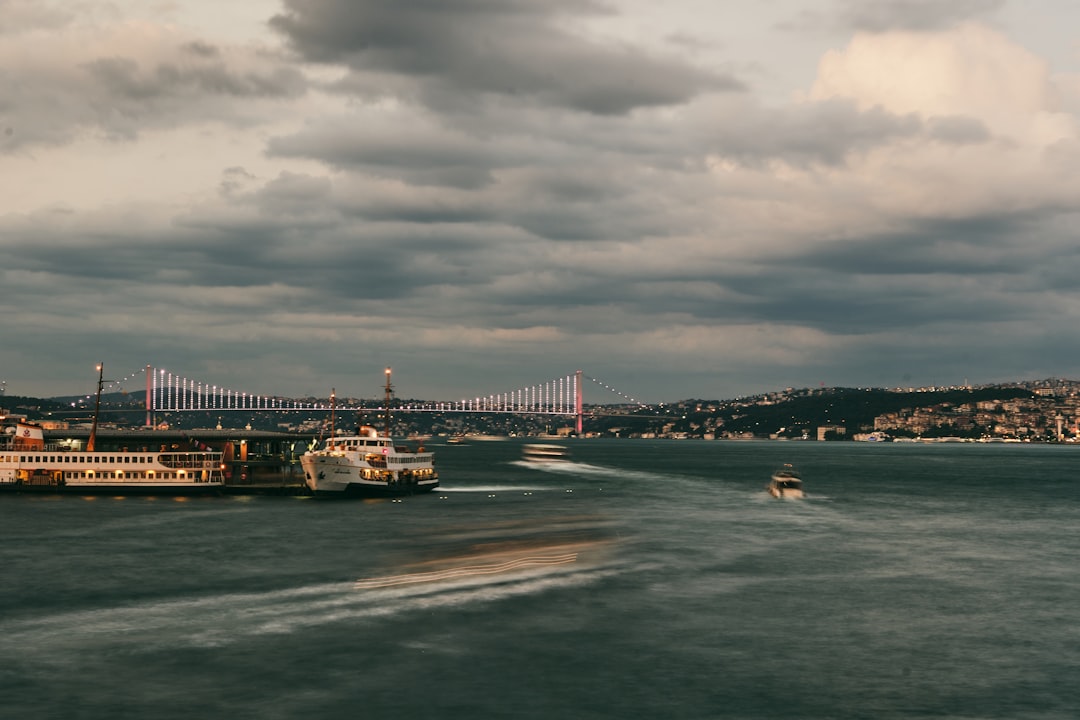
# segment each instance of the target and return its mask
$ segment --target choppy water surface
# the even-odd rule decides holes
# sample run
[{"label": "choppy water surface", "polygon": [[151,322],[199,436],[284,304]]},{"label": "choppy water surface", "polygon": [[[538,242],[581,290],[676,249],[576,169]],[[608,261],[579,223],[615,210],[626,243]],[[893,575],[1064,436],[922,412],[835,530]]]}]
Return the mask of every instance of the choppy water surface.
[{"label": "choppy water surface", "polygon": [[[400,502],[326,502],[295,498],[107,498],[0,495],[0,711],[10,718],[628,718],[1074,718],[1080,716],[1080,447],[615,441],[570,441],[571,463],[543,466],[521,462],[521,443],[503,441],[436,448],[444,489]],[[772,468],[791,461],[805,472],[807,501],[777,501],[763,491]]]}]

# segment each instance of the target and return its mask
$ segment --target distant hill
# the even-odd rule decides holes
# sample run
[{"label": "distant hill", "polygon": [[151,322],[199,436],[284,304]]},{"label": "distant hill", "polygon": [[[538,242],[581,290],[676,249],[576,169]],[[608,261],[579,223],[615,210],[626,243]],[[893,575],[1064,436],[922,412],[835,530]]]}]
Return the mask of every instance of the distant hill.
[{"label": "distant hill", "polygon": [[896,391],[880,389],[832,388],[800,391],[774,398],[764,396],[744,401],[694,401],[695,410],[688,413],[685,420],[675,424],[672,431],[689,431],[693,425],[706,425],[711,419],[715,427],[731,433],[750,433],[763,438],[775,433],[785,437],[800,437],[805,433],[814,438],[816,428],[824,426],[843,426],[849,434],[871,430],[878,416],[903,410],[933,407],[946,403],[956,405],[986,401],[1005,401],[1017,398],[1034,398],[1032,390],[1013,386],[992,386],[975,389],[947,389],[936,391]]}]

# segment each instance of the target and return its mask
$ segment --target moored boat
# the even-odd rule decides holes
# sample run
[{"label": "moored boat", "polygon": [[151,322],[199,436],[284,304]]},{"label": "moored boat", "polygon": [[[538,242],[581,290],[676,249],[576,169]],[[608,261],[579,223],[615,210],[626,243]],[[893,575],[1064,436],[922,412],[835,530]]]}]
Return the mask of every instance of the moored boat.
[{"label": "moored boat", "polygon": [[395,441],[389,431],[392,388],[390,381],[390,368],[386,369],[386,429],[382,435],[372,426],[361,426],[354,435],[337,436],[331,427],[331,435],[320,448],[306,452],[300,459],[308,488],[318,497],[389,497],[429,492],[439,486],[438,475],[434,468],[434,453],[419,447],[415,449]]},{"label": "moored boat", "polygon": [[[97,450],[96,445],[97,411],[95,407],[94,424],[84,450],[76,450],[46,443],[42,427],[23,420],[17,420],[0,439],[0,490],[93,493],[177,495],[218,492],[224,486],[223,453],[208,450],[190,451],[165,450],[157,451]],[[102,366],[98,365],[98,404],[102,385]]]},{"label": "moored boat", "polygon": [[777,498],[802,498],[806,496],[803,490],[801,473],[790,464],[785,464],[774,472],[767,487],[769,494]]}]

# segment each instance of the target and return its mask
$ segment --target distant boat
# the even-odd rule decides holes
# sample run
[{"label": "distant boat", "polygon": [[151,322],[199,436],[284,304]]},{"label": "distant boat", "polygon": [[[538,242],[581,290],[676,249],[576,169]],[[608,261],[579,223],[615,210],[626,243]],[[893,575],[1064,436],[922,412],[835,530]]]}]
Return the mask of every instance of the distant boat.
[{"label": "distant boat", "polygon": [[446,439],[446,444],[451,445],[455,445],[466,444],[465,436],[461,435],[455,435],[450,437]]},{"label": "distant boat", "polygon": [[568,457],[568,450],[563,446],[552,444],[525,444],[522,449],[522,459],[528,462],[538,462],[545,463],[566,461]]},{"label": "distant boat", "polygon": [[434,453],[397,444],[389,433],[392,392],[389,367],[386,371],[386,429],[382,435],[371,426],[361,426],[354,435],[336,436],[331,419],[331,434],[322,447],[305,453],[300,460],[308,488],[317,496],[332,496],[382,497],[406,495],[432,491],[439,485],[438,475],[434,468]]},{"label": "distant boat", "polygon": [[767,487],[769,494],[777,498],[805,498],[801,474],[790,464],[785,464],[774,472]]}]

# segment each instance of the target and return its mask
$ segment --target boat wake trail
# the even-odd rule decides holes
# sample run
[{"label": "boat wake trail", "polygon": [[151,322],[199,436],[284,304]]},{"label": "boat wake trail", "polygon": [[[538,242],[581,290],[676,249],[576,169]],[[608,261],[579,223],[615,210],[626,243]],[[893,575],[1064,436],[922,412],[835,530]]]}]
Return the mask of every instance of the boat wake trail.
[{"label": "boat wake trail", "polygon": [[433,582],[463,577],[491,575],[505,573],[523,568],[562,565],[576,562],[579,555],[575,552],[551,556],[527,556],[499,562],[479,565],[470,565],[423,572],[358,580],[353,586],[357,589],[367,589]]},{"label": "boat wake trail", "polygon": [[594,474],[603,475],[612,474],[608,468],[566,460],[554,462],[547,461],[515,460],[508,463],[515,466],[557,474]]},{"label": "boat wake trail", "polygon": [[346,582],[325,583],[265,592],[229,593],[197,598],[150,601],[121,606],[1,621],[0,631],[6,643],[28,661],[52,664],[92,653],[109,652],[125,653],[156,652],[175,647],[208,648],[235,644],[257,636],[295,633],[309,627],[454,607],[565,588],[586,586],[600,579],[632,570],[631,566],[610,556],[610,540],[591,540],[580,542],[503,544],[488,551],[433,559],[396,568],[387,573]]},{"label": "boat wake trail", "polygon": [[667,474],[590,464],[571,461],[549,462],[535,462],[523,460],[510,461],[510,464],[543,472],[560,475],[572,475],[580,477],[603,479],[608,478],[617,479],[624,482],[639,482],[654,484],[660,481],[669,482],[678,478]]}]

